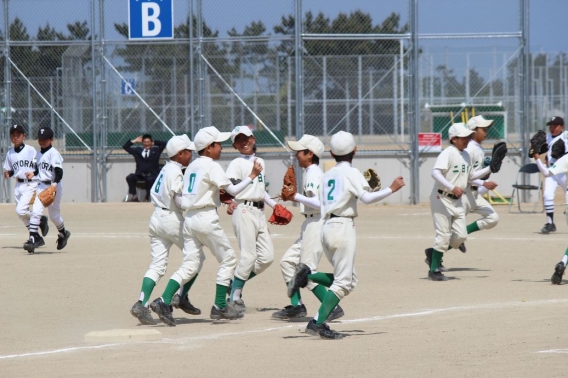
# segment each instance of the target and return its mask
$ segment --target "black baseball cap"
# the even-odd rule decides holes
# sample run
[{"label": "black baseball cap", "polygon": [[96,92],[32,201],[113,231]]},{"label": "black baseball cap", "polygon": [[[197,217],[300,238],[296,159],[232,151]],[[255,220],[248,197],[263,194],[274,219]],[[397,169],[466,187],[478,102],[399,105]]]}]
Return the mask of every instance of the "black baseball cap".
[{"label": "black baseball cap", "polygon": [[26,134],[25,129],[20,125],[16,124],[11,127],[10,128],[10,136],[13,133],[18,132],[24,134]]},{"label": "black baseball cap", "polygon": [[38,134],[37,135],[38,139],[52,139],[54,136],[53,130],[51,128],[47,127],[43,127],[38,130]]},{"label": "black baseball cap", "polygon": [[562,117],[554,116],[546,123],[547,126],[554,125],[559,125],[564,126],[564,121]]}]

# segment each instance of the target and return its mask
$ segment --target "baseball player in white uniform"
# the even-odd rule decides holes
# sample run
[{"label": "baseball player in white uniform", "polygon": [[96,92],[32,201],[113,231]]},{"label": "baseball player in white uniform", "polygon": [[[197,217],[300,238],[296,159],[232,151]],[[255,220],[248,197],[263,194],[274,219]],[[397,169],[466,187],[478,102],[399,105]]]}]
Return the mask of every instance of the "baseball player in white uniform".
[{"label": "baseball player in white uniform", "polygon": [[341,131],[331,136],[331,155],[335,158],[337,165],[325,173],[322,180],[320,189],[321,207],[321,214],[324,221],[321,232],[321,238],[326,256],[333,266],[334,270],[333,274],[318,272],[313,274],[307,265],[300,263],[297,268],[291,280],[288,292],[290,297],[301,287],[305,287],[310,280],[316,283],[329,287],[324,299],[316,315],[307,325],[306,332],[313,335],[318,335],[325,339],[341,339],[343,335],[334,331],[324,322],[342,298],[350,293],[357,286],[357,277],[354,266],[356,250],[356,234],[354,220],[357,215],[357,199],[366,204],[374,203],[387,197],[401,188],[404,184],[402,177],[397,177],[389,187],[376,192],[367,192],[370,188],[362,173],[350,165],[356,152],[356,144],[352,133]]},{"label": "baseball player in white uniform", "polygon": [[[568,171],[568,153],[554,162],[551,167],[547,168],[547,166],[542,162],[538,153],[534,155],[535,161],[542,175],[548,179],[557,175],[565,175]],[[565,271],[568,260],[568,247],[560,262],[555,265],[555,270],[551,278],[552,284],[560,285],[562,282],[562,278]],[[565,205],[566,219],[568,223],[568,203]]]},{"label": "baseball player in white uniform", "polygon": [[[170,248],[174,245],[183,251],[183,217],[181,204],[183,180],[182,169],[188,165],[192,156],[191,150],[196,148],[187,135],[181,135],[170,138],[166,145],[166,152],[170,158],[159,173],[150,191],[150,199],[155,208],[150,220],[149,227],[152,261],[143,279],[142,286],[138,301],[131,308],[131,314],[139,320],[141,324],[148,325],[156,324],[150,313],[148,306],[149,299],[155,286],[166,272]],[[194,315],[198,315],[202,312],[193,306],[187,297],[183,297],[177,306],[187,313]]]},{"label": "baseball player in white uniform", "polygon": [[[547,219],[547,222],[541,230],[541,233],[546,234],[556,231],[556,226],[554,222],[554,198],[556,190],[559,186],[562,187],[564,195],[566,196],[567,185],[566,184],[566,172],[546,177],[544,183],[543,201]],[[566,152],[568,149],[568,140],[564,131],[564,122],[563,118],[555,116],[546,124],[549,128],[550,134],[547,135],[547,141],[549,149],[546,155],[546,160],[549,167],[555,163],[556,159],[551,156],[552,149],[550,147],[559,140],[564,140]]]},{"label": "baseball player in white uniform", "polygon": [[[246,308],[241,296],[242,291],[246,281],[261,273],[271,265],[274,259],[273,243],[267,226],[267,222],[264,211],[265,205],[275,207],[275,201],[271,199],[265,189],[265,175],[261,172],[246,188],[235,196],[232,217],[233,229],[240,248],[240,256],[232,283],[229,305],[244,313]],[[256,157],[254,152],[255,138],[248,126],[236,126],[231,133],[231,140],[234,148],[240,152],[240,156],[234,159],[229,165],[226,173],[232,183],[236,185],[248,177],[255,161],[261,165],[263,170],[265,166],[263,159]]]},{"label": "baseball player in white uniform", "polygon": [[[315,273],[323,252],[323,247],[321,241],[321,230],[323,223],[321,216],[319,193],[323,176],[323,172],[319,166],[319,159],[323,157],[324,145],[319,138],[305,133],[298,141],[287,141],[290,150],[296,151],[296,158],[300,167],[304,169],[303,180],[300,193],[295,194],[294,201],[300,202],[300,212],[305,218],[301,228],[300,236],[285,253],[280,262],[281,269],[284,280],[288,287],[297,266],[301,262],[308,266]],[[300,291],[298,290],[291,296],[291,304],[272,314],[273,318],[286,319],[301,318],[307,316],[307,310],[301,299]],[[325,286],[309,281],[307,287],[322,303],[328,290]],[[326,321],[332,321],[344,315],[342,308],[338,305],[332,312]]]},{"label": "baseball player in white uniform", "polygon": [[[63,170],[62,165],[63,159],[59,152],[52,145],[54,135],[53,130],[48,127],[43,127],[38,130],[38,142],[40,149],[36,156],[36,172],[26,172],[26,177],[31,181],[35,176],[39,182],[36,191],[36,196],[46,189],[50,186],[56,186],[56,193],[54,201],[48,208],[49,219],[54,223],[58,231],[57,250],[61,250],[66,246],[71,233],[65,229],[64,221],[60,214],[60,209],[63,192],[62,182]],[[40,200],[36,198],[34,202],[30,219],[29,230],[30,238],[24,245],[24,249],[30,253],[34,253],[35,249],[40,246],[42,239],[38,232],[40,225],[42,215],[44,210],[44,206]]]},{"label": "baseball player in white uniform", "polygon": [[[6,179],[13,177],[16,181],[14,192],[16,206],[15,210],[17,215],[28,229],[31,215],[30,203],[36,191],[38,183],[36,179],[28,180],[26,176],[28,172],[33,173],[36,168],[36,151],[34,147],[24,144],[25,137],[26,137],[24,128],[20,125],[13,125],[10,129],[10,137],[13,147],[7,153],[4,163],[4,176]],[[42,215],[40,219],[40,229],[43,237],[47,235],[49,228],[47,222],[47,217]],[[44,245],[43,238],[38,239],[38,246]]]},{"label": "baseball player in white uniform", "polygon": [[216,128],[211,126],[199,130],[195,136],[194,143],[200,157],[192,162],[187,168],[184,175],[182,206],[187,211],[184,219],[183,234],[184,239],[183,260],[180,268],[172,276],[161,297],[152,302],[151,307],[168,325],[175,326],[176,324],[168,306],[174,293],[187,282],[192,282],[200,271],[204,260],[203,247],[208,247],[219,263],[217,275],[215,301],[210,314],[210,319],[235,319],[244,317],[242,313],[227,305],[226,300],[227,291],[236,266],[236,255],[225,233],[220,225],[217,209],[220,205],[220,189],[225,189],[229,194],[234,195],[241,191],[253,181],[263,168],[259,163],[254,163],[248,177],[237,185],[233,185],[219,163],[215,162],[220,158],[222,147],[220,143],[230,138],[230,132],[221,132]]},{"label": "baseball player in white uniform", "polygon": [[450,247],[457,248],[466,241],[467,233],[464,204],[463,206],[462,197],[468,184],[472,184],[478,179],[485,176],[491,172],[490,167],[477,170],[472,169],[471,158],[465,149],[469,142],[474,131],[469,129],[464,123],[456,123],[449,128],[449,137],[451,145],[442,151],[435,162],[432,175],[435,181],[430,198],[430,204],[434,226],[436,233],[435,242],[433,248],[427,251],[427,258],[431,263],[427,279],[437,281],[446,281],[447,277],[443,275],[440,269],[443,255]]}]

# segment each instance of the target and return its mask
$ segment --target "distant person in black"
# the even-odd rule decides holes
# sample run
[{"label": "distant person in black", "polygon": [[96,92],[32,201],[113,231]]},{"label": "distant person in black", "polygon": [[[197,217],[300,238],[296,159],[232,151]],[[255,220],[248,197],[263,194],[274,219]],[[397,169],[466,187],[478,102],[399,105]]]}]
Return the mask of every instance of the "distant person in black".
[{"label": "distant person in black", "polygon": [[[156,178],[160,171],[160,165],[159,163],[162,152],[166,146],[166,142],[163,141],[153,140],[150,134],[145,134],[127,142],[122,147],[135,158],[136,164],[136,169],[134,174],[130,174],[125,178],[128,184],[129,190],[128,202],[138,202],[136,191],[136,181],[145,181],[146,195],[145,201],[149,202],[150,190]],[[132,147],[136,143],[142,143],[142,147]]]}]

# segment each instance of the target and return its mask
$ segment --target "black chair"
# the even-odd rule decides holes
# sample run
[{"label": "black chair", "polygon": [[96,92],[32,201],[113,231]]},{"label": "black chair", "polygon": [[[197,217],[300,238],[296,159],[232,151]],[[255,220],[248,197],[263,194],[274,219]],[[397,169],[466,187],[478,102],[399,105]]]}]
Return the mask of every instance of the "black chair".
[{"label": "black chair", "polygon": [[[513,187],[513,191],[511,195],[511,200],[509,204],[509,214],[511,211],[515,197],[515,191],[516,193],[517,206],[520,213],[537,213],[537,207],[540,202],[541,204],[542,188],[542,182],[537,164],[533,163],[529,163],[521,167],[517,173]],[[523,191],[528,191],[529,194],[532,191],[538,191],[534,201],[534,205],[532,211],[524,211],[521,207],[521,199],[520,192]],[[536,174],[537,185],[533,184],[530,177]],[[544,212],[544,206],[542,203],[542,210],[539,212]]]}]

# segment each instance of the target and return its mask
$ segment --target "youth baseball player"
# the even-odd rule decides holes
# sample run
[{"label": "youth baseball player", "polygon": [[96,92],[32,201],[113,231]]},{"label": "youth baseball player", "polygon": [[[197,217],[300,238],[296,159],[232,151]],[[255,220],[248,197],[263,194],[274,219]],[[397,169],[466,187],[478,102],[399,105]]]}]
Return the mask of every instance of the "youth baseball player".
[{"label": "youth baseball player", "polygon": [[[321,230],[323,223],[321,216],[319,193],[323,172],[319,166],[319,159],[323,157],[324,145],[317,137],[305,133],[298,141],[288,141],[287,143],[291,150],[296,151],[296,158],[300,167],[304,169],[302,188],[302,194],[296,193],[293,199],[300,203],[300,212],[305,218],[301,228],[300,236],[285,253],[280,262],[283,278],[288,287],[297,266],[301,262],[308,266],[315,273],[323,252],[321,240]],[[301,299],[299,290],[292,295],[291,304],[272,314],[273,318],[286,319],[301,318],[307,316],[307,310]],[[309,281],[307,287],[322,303],[328,290],[325,286]],[[332,312],[326,321],[332,321],[345,315],[339,304]]]},{"label": "youth baseball player", "polygon": [[[181,135],[170,138],[166,145],[166,152],[170,158],[159,173],[150,190],[150,199],[155,208],[150,220],[149,227],[152,261],[143,279],[139,300],[133,305],[130,311],[132,315],[138,319],[141,324],[148,325],[156,324],[150,313],[148,306],[149,299],[155,286],[166,272],[170,248],[174,245],[183,251],[183,217],[181,204],[183,180],[182,169],[188,165],[192,156],[191,150],[196,148],[187,135]],[[188,314],[198,315],[202,312],[193,306],[187,297],[183,296],[178,303],[178,307]]]},{"label": "youth baseball player", "polygon": [[[566,182],[566,173],[561,173],[556,175],[552,175],[545,178],[543,197],[543,201],[547,219],[547,222],[541,230],[541,233],[546,234],[556,231],[556,226],[554,222],[554,197],[556,190],[559,186],[562,187],[565,196],[567,187]],[[563,118],[555,116],[550,119],[546,124],[549,128],[550,134],[547,135],[547,140],[548,146],[552,147],[558,140],[563,140],[565,144],[565,150],[568,151],[568,141],[565,133],[564,132],[564,122]],[[550,148],[549,149],[546,155],[546,160],[549,167],[555,163],[556,159],[551,156],[552,149]]]},{"label": "youth baseball player", "polygon": [[[545,164],[540,160],[540,156],[537,152],[533,156],[538,167],[543,176],[545,176],[547,179],[559,175],[565,175],[568,171],[568,155],[565,155],[554,162],[551,167],[547,168]],[[563,257],[562,256],[562,260],[555,265],[555,270],[551,278],[552,284],[560,285],[562,282],[562,278],[565,271],[568,260],[568,248],[567,248]],[[565,215],[568,223],[568,213]],[[564,208],[568,211],[568,204]]]},{"label": "youth baseball player", "polygon": [[[59,152],[52,145],[54,135],[53,130],[48,127],[43,127],[38,130],[38,142],[40,149],[36,156],[36,168],[35,172],[26,172],[26,179],[31,180],[37,176],[38,184],[36,191],[36,196],[51,186],[55,187],[56,191],[54,202],[48,206],[49,219],[54,223],[58,231],[57,250],[61,250],[66,246],[71,233],[65,229],[64,221],[60,214],[60,208],[63,191],[62,183],[63,171],[62,165],[63,159]],[[29,226],[29,240],[24,245],[24,249],[30,253],[34,253],[35,249],[41,245],[42,239],[38,232],[40,224],[40,220],[44,210],[44,206],[40,200],[36,198],[33,205]]]},{"label": "youth baseball player", "polygon": [[[10,137],[13,147],[7,153],[3,167],[4,171],[4,177],[7,179],[13,176],[16,181],[14,192],[16,206],[15,210],[17,215],[28,229],[31,215],[30,203],[36,191],[38,183],[36,179],[27,180],[26,173],[35,171],[36,167],[36,151],[34,147],[24,144],[24,141],[26,136],[24,128],[20,125],[13,125],[10,129]],[[42,215],[40,219],[40,228],[42,236],[46,236],[49,230],[47,221],[47,217]],[[38,246],[43,246],[45,243],[41,236],[38,240]]]},{"label": "youth baseball player", "polygon": [[403,177],[397,177],[389,187],[375,192],[368,192],[369,186],[362,173],[350,165],[357,150],[353,135],[347,132],[341,131],[331,136],[331,154],[338,164],[325,173],[322,180],[320,189],[321,207],[321,214],[324,221],[321,232],[321,238],[326,256],[332,264],[334,269],[333,274],[317,272],[313,274],[307,265],[300,263],[293,276],[288,291],[290,297],[301,287],[305,287],[309,280],[325,286],[329,288],[318,311],[306,328],[307,333],[326,339],[341,339],[343,335],[334,331],[324,322],[342,298],[350,293],[357,286],[357,277],[354,266],[356,250],[356,234],[354,220],[357,215],[357,200],[360,199],[363,203],[368,204],[382,200],[400,189],[404,184]]},{"label": "youth baseball player", "polygon": [[[220,132],[217,128],[210,126],[199,130],[195,136],[194,143],[200,157],[192,162],[185,171],[183,188],[182,207],[187,210],[184,221],[183,232],[184,241],[183,260],[180,268],[172,276],[161,297],[152,302],[151,307],[167,325],[175,326],[176,322],[172,315],[169,306],[173,295],[182,286],[188,291],[200,270],[204,261],[203,248],[208,247],[219,263],[217,275],[215,300],[210,313],[210,319],[233,319],[242,318],[243,314],[232,307],[227,306],[226,299],[227,291],[236,266],[236,255],[226,235],[220,225],[217,209],[220,205],[220,189],[225,189],[230,195],[236,195],[250,184],[260,173],[263,167],[256,161],[252,166],[248,176],[237,185],[233,185],[220,165],[216,160],[220,158],[222,149],[221,142],[230,138],[230,132]],[[186,282],[192,283],[186,286]]]},{"label": "youth baseball player", "polygon": [[450,146],[443,150],[436,160],[432,173],[435,182],[430,198],[430,204],[434,226],[436,233],[434,245],[430,256],[426,258],[431,261],[428,279],[435,281],[446,281],[447,277],[441,272],[440,267],[443,255],[450,247],[457,248],[466,241],[467,233],[464,204],[463,206],[462,197],[468,184],[492,172],[490,167],[477,170],[472,169],[471,157],[465,150],[474,131],[469,129],[464,123],[456,123],[450,127],[449,132]]},{"label": "youth baseball player", "polygon": [[[262,272],[272,264],[274,257],[273,245],[264,212],[265,204],[273,208],[276,203],[269,196],[265,189],[265,175],[261,172],[246,188],[235,196],[234,201],[232,219],[233,229],[240,248],[240,256],[232,283],[229,304],[241,313],[245,313],[246,307],[240,295],[246,282]],[[258,162],[264,171],[265,164],[263,159],[256,157],[254,152],[255,138],[248,126],[236,126],[231,133],[231,140],[234,148],[241,154],[231,162],[227,169],[227,175],[233,184],[237,184],[247,178],[252,169],[254,161]]]}]

